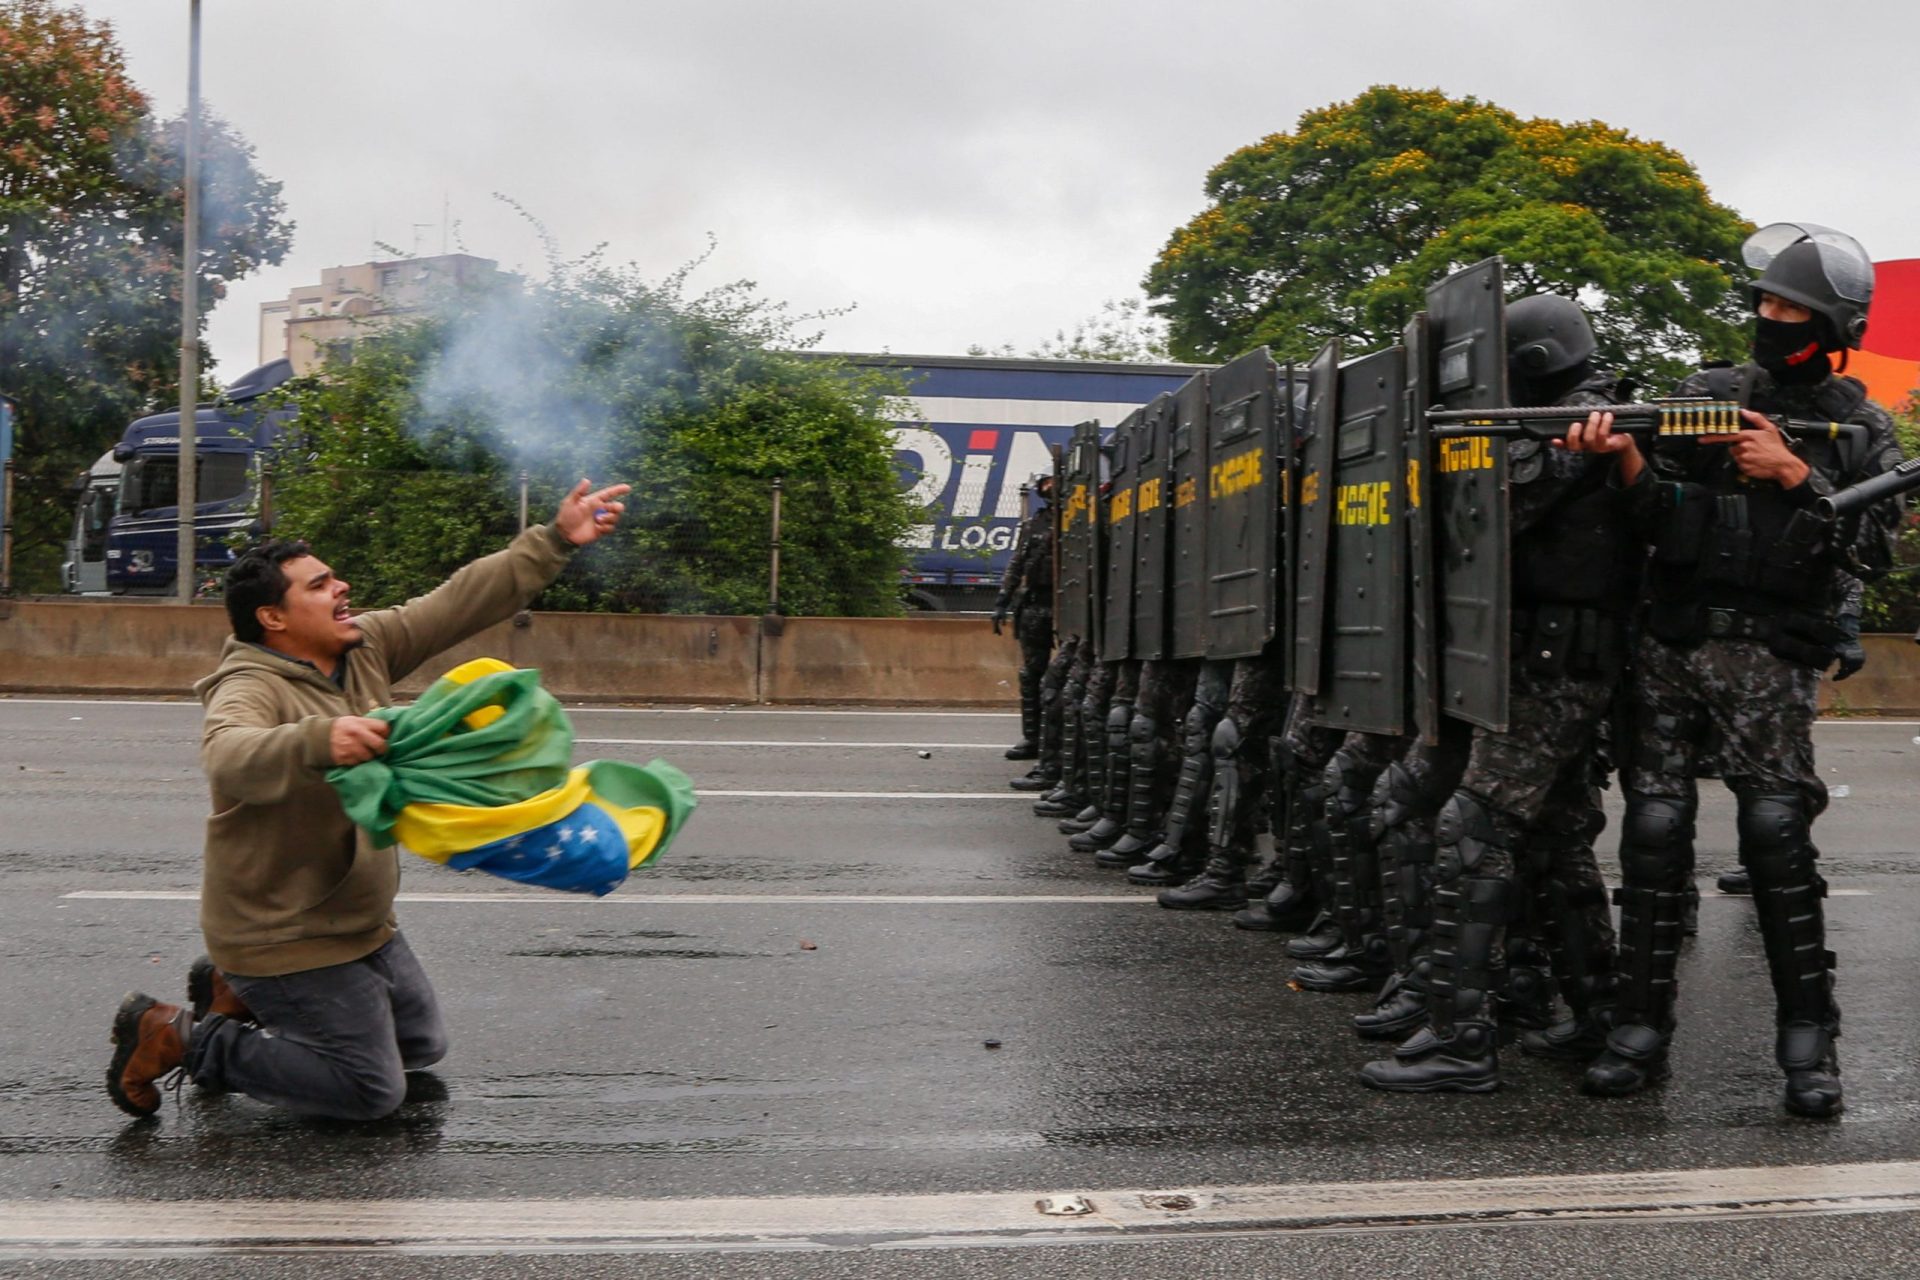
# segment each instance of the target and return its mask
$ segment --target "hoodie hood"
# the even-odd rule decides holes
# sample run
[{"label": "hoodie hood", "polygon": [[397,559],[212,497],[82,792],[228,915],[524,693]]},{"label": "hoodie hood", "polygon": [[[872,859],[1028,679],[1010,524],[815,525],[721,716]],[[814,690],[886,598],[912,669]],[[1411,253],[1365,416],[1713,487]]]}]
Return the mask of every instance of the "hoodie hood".
[{"label": "hoodie hood", "polygon": [[[339,687],[310,663],[284,655],[260,645],[229,636],[225,641],[216,670],[193,685],[193,693],[205,704],[224,681],[241,672],[261,673],[284,679],[310,682],[323,689],[338,693]],[[350,655],[343,655],[342,664],[346,663]]]}]

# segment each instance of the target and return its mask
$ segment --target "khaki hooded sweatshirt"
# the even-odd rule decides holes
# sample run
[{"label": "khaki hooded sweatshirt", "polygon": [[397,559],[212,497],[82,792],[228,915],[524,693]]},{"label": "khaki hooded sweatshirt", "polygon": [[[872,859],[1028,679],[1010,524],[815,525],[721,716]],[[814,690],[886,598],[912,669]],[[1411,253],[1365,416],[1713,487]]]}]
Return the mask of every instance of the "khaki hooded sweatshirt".
[{"label": "khaki hooded sweatshirt", "polygon": [[554,527],[530,527],[505,550],[470,563],[426,596],[357,618],[365,642],[343,656],[340,684],[308,664],[229,637],[217,670],[194,686],[205,707],[201,759],[212,792],[204,855],[201,922],[209,956],[221,970],[244,976],[276,976],[354,961],[383,946],[397,931],[393,908],[399,880],[398,848],[376,849],[347,817],[325,775],[331,767],[330,724],[337,716],[362,715],[393,702],[392,685],[437,654],[512,615],[556,578],[573,548]]}]

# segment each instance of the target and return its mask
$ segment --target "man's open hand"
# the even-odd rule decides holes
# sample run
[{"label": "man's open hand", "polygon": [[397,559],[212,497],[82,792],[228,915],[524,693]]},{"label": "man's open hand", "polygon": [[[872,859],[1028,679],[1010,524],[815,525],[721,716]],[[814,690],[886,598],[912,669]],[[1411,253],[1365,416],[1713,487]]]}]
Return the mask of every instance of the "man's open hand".
[{"label": "man's open hand", "polygon": [[554,520],[554,525],[569,542],[577,546],[588,545],[616,527],[625,509],[624,504],[616,500],[631,491],[631,485],[618,484],[590,492],[590,481],[583,477],[561,503]]},{"label": "man's open hand", "polygon": [[330,745],[334,764],[340,766],[357,765],[387,752],[390,724],[383,720],[368,717],[344,716],[333,719],[330,730]]}]

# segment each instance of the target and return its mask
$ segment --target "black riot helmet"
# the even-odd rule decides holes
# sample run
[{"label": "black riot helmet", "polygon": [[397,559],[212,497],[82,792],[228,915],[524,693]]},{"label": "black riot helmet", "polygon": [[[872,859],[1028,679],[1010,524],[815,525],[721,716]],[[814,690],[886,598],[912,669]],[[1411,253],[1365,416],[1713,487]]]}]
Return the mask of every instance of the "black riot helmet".
[{"label": "black riot helmet", "polygon": [[1548,293],[1526,297],[1506,305],[1506,323],[1509,373],[1515,378],[1534,384],[1579,367],[1591,358],[1596,348],[1594,333],[1582,307],[1560,294]]},{"label": "black riot helmet", "polygon": [[1750,236],[1741,249],[1744,263],[1760,274],[1749,284],[1751,300],[1757,309],[1761,293],[1771,294],[1809,309],[1825,325],[1824,344],[1829,350],[1859,348],[1865,332],[1874,279],[1873,265],[1862,246],[1850,236],[1815,223],[1782,222],[1765,226]]}]

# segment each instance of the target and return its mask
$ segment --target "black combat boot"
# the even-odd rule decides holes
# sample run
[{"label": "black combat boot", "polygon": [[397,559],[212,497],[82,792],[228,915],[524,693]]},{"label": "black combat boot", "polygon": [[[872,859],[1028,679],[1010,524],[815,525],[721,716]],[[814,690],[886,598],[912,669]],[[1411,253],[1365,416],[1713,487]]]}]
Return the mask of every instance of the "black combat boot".
[{"label": "black combat boot", "polygon": [[1354,1016],[1353,1023],[1357,1035],[1364,1039],[1402,1041],[1427,1022],[1427,1001],[1431,967],[1429,959],[1421,958],[1411,970],[1393,973],[1380,991],[1372,1009]]},{"label": "black combat boot", "polygon": [[1051,791],[1057,784],[1058,778],[1049,775],[1038,767],[1026,774],[1011,780],[1008,785],[1014,791],[1034,793]]},{"label": "black combat boot", "polygon": [[1583,989],[1562,979],[1558,986],[1569,1008],[1569,1016],[1543,1029],[1526,1031],[1520,1038],[1521,1051],[1530,1056],[1557,1061],[1587,1063],[1606,1049],[1606,1037],[1613,1024],[1614,1013],[1612,973],[1608,973],[1603,986],[1591,986]]},{"label": "black combat boot", "polygon": [[1392,971],[1383,940],[1375,936],[1364,940],[1358,945],[1343,937],[1339,945],[1316,958],[1305,960],[1295,968],[1291,982],[1302,989],[1325,992],[1365,991],[1379,988]]},{"label": "black combat boot", "polygon": [[1232,922],[1237,929],[1265,932],[1305,932],[1317,917],[1319,909],[1317,898],[1312,891],[1283,878],[1264,898],[1250,902],[1248,907],[1234,916]]},{"label": "black combat boot", "polygon": [[1751,896],[1753,889],[1750,875],[1746,867],[1739,867],[1719,874],[1716,880],[1716,886],[1721,893],[1740,896]]},{"label": "black combat boot", "polygon": [[[1500,1086],[1496,1027],[1491,1016],[1491,991],[1498,982],[1502,933],[1513,914],[1511,882],[1500,877],[1469,877],[1443,882],[1437,888],[1432,934],[1431,977],[1427,1024],[1398,1047],[1392,1057],[1368,1063],[1361,1071],[1363,1083],[1390,1092],[1489,1092]],[[1446,844],[1447,820],[1443,815],[1441,841]]]},{"label": "black combat boot", "polygon": [[1058,818],[1076,814],[1081,806],[1062,788],[1056,786],[1055,790],[1035,802],[1032,810],[1037,817]]},{"label": "black combat boot", "polygon": [[1303,933],[1287,941],[1284,948],[1287,955],[1295,960],[1317,960],[1339,949],[1342,943],[1341,933],[1330,912],[1323,909],[1311,920]]},{"label": "black combat boot", "polygon": [[1101,819],[1100,810],[1095,806],[1089,803],[1077,811],[1072,817],[1064,819],[1057,824],[1058,829],[1062,834],[1075,835],[1090,829]]},{"label": "black combat boot", "polygon": [[1236,910],[1245,905],[1244,858],[1228,853],[1215,853],[1199,875],[1176,887],[1162,890],[1157,896],[1158,905],[1171,910]]},{"label": "black combat boot", "polygon": [[1185,843],[1187,847],[1176,849],[1163,842],[1157,845],[1147,860],[1127,868],[1127,878],[1130,883],[1144,887],[1167,888],[1182,885],[1195,878],[1205,866],[1206,857],[1202,843],[1190,838]]}]

